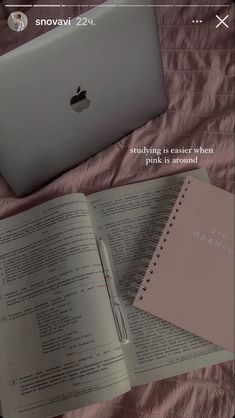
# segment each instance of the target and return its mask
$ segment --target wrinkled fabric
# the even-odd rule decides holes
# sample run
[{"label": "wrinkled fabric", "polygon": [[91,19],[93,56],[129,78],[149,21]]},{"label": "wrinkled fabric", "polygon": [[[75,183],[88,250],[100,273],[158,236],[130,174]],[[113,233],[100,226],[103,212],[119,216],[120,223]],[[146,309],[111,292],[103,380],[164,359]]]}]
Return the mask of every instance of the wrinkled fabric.
[{"label": "wrinkled fabric", "polygon": [[[206,167],[212,185],[234,192],[234,142],[233,138],[234,122],[234,2],[221,0],[220,4],[230,4],[229,8],[169,8],[162,7],[157,9],[164,69],[169,99],[169,107],[167,112],[114,144],[88,161],[69,171],[38,191],[25,198],[17,199],[4,180],[0,177],[0,219],[11,215],[54,197],[73,192],[82,192],[86,194],[116,186],[163,176],[199,167]],[[65,414],[64,418],[230,418],[234,415],[233,399],[233,368],[232,361],[168,379],[134,388],[128,393],[112,400],[84,408]],[[214,148],[214,155],[202,154],[197,165],[153,165],[145,166],[145,158],[138,155],[130,155],[130,148],[140,148],[144,146],[160,148],[164,146],[169,148],[194,147]],[[6,21],[8,14],[0,4],[0,26],[1,30],[0,55],[42,33],[46,28],[35,27],[23,32],[20,37],[7,29]],[[50,10],[50,16],[60,17],[62,15],[74,16],[86,8],[74,8]],[[27,9],[29,20],[42,15],[41,9]],[[218,20],[216,14],[222,17],[230,15],[226,21],[229,26],[229,30],[223,25],[217,28]],[[192,24],[192,19],[202,19],[203,23],[199,25]],[[57,4],[55,0],[50,0],[50,4]],[[212,3],[204,0],[203,5]],[[91,3],[102,3],[97,0]]]}]

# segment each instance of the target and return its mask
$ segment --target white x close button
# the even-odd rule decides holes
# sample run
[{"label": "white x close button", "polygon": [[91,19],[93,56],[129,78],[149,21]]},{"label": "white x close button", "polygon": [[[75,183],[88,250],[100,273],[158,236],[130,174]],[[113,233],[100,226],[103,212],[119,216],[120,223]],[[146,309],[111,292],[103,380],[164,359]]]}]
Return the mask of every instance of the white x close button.
[{"label": "white x close button", "polygon": [[222,18],[217,15],[216,14],[216,18],[220,21],[219,22],[216,26],[217,29],[219,26],[223,24],[226,28],[230,28],[229,27],[225,22],[229,16],[230,15],[227,15],[223,18]]}]

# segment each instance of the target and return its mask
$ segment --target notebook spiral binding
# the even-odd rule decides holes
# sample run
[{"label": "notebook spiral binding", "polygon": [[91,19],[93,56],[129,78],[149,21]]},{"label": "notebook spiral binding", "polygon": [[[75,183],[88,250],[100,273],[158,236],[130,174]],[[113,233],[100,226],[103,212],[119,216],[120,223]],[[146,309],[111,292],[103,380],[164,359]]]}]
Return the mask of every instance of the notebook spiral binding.
[{"label": "notebook spiral binding", "polygon": [[[131,287],[136,290],[136,293],[132,292],[128,292],[134,297],[138,296],[138,300],[143,300],[144,296],[143,292],[146,292],[148,284],[151,282],[151,276],[154,272],[154,269],[157,265],[157,260],[161,257],[161,253],[168,238],[168,235],[170,235],[174,222],[182,204],[191,182],[188,180],[183,182],[183,186],[181,182],[181,187],[178,192],[171,194],[176,197],[175,204],[171,207],[169,207],[167,219],[160,217],[159,225],[162,226],[158,229],[160,234],[155,237],[157,239],[157,243],[153,244],[155,251],[152,253],[147,253],[150,258],[146,259],[147,267],[140,267],[137,269],[141,272],[134,277],[136,278],[135,283]],[[149,274],[146,278],[147,271]]]}]

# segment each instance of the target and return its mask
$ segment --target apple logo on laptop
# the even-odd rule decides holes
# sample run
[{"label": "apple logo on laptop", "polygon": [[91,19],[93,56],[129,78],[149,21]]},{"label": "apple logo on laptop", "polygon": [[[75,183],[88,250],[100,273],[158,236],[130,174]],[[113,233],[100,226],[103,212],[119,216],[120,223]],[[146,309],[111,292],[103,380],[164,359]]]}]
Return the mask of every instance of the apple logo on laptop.
[{"label": "apple logo on laptop", "polygon": [[75,112],[79,113],[86,109],[90,106],[91,101],[86,97],[86,91],[81,91],[80,85],[77,90],[77,94],[71,98],[70,104],[72,108]]}]

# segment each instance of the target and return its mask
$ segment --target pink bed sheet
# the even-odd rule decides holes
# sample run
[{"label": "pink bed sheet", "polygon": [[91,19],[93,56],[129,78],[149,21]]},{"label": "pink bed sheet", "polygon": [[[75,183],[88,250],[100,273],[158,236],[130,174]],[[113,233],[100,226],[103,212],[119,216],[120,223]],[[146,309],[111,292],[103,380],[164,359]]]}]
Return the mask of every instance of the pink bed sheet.
[{"label": "pink bed sheet", "polygon": [[[207,169],[211,183],[230,191],[234,191],[234,144],[233,140],[234,118],[233,102],[234,98],[234,5],[231,1],[221,0],[219,4],[231,4],[227,9],[219,8],[215,10],[209,7],[195,8],[157,8],[165,75],[169,97],[169,109],[164,115],[150,122],[88,161],[71,170],[32,195],[21,199],[16,198],[2,178],[0,178],[0,219],[57,196],[73,192],[81,192],[88,194],[99,190],[188,170],[199,166]],[[65,414],[65,418],[230,418],[234,415],[233,372],[233,365],[231,361],[223,364],[199,370],[184,375],[137,387],[127,394],[109,401]],[[129,151],[131,147],[144,147],[205,147],[214,149],[214,155],[202,155],[198,165],[150,165],[146,168],[144,158],[131,155]],[[0,31],[5,34],[0,41],[0,55],[39,34],[42,29],[32,28],[18,37],[7,29],[6,22],[7,12],[0,4]],[[216,29],[218,21],[215,14],[223,17],[228,14],[229,31],[223,25]],[[69,15],[75,15],[83,11],[83,7],[69,9]],[[191,22],[196,18],[204,19],[199,27]],[[35,10],[29,8],[28,12],[31,19],[36,14]],[[49,13],[59,14],[61,9],[55,9]],[[213,3],[204,0],[204,5]],[[91,3],[102,3],[97,0]],[[58,2],[50,0],[50,4]]]}]

